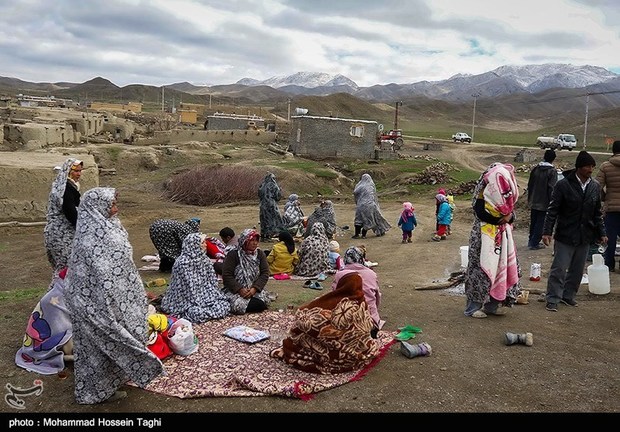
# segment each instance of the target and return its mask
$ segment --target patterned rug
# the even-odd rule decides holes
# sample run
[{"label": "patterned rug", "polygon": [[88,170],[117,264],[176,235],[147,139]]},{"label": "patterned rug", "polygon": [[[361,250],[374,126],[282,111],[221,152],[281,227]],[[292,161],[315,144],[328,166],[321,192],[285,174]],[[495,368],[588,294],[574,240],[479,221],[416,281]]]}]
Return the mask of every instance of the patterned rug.
[{"label": "patterned rug", "polygon": [[199,341],[199,350],[186,357],[176,355],[165,360],[164,364],[167,375],[158,377],[147,386],[145,390],[181,398],[240,396],[282,396],[307,400],[312,398],[314,394],[360,379],[384,357],[389,347],[395,342],[393,332],[380,332],[378,341],[381,345],[380,355],[364,368],[353,372],[334,375],[327,375],[307,373],[293,368],[276,359],[269,357],[269,352],[281,343],[270,339],[253,344],[240,342],[223,335],[224,331],[233,326],[244,325],[260,330],[265,330],[274,333],[285,331],[290,327],[294,319],[294,315],[273,311],[237,316],[233,316],[192,326]]}]

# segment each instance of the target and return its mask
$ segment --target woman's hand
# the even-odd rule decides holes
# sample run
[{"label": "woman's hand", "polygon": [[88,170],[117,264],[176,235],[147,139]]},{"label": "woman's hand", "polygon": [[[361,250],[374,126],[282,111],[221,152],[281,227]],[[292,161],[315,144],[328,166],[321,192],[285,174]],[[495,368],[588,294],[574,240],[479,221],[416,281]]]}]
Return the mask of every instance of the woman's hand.
[{"label": "woman's hand", "polygon": [[252,297],[256,294],[257,290],[253,287],[248,287],[250,288],[241,288],[239,291],[239,295],[242,297],[247,299]]}]

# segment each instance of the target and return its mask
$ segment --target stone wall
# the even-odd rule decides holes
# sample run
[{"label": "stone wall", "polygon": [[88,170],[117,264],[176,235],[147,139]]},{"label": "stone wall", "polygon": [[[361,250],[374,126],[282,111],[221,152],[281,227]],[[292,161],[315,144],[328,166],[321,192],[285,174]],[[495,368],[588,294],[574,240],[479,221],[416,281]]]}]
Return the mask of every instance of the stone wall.
[{"label": "stone wall", "polygon": [[50,124],[31,123],[19,124],[8,123],[4,125],[4,147],[10,150],[30,150],[52,146],[65,146],[75,144],[79,135],[76,135],[72,126],[58,123]]},{"label": "stone wall", "polygon": [[[289,139],[289,147],[293,154],[313,158],[375,159],[375,149],[378,126],[377,122],[360,120],[325,117],[303,116],[292,116],[291,121],[291,127]],[[363,128],[363,133],[361,137],[351,135],[351,127]]]},{"label": "stone wall", "polygon": [[16,221],[44,221],[46,217],[48,198],[52,183],[56,176],[54,166],[61,166],[70,156],[84,161],[84,168],[80,182],[82,192],[99,185],[99,178],[98,167],[92,155],[79,153],[72,155],[53,152],[1,152],[0,157],[0,217],[0,222]]}]

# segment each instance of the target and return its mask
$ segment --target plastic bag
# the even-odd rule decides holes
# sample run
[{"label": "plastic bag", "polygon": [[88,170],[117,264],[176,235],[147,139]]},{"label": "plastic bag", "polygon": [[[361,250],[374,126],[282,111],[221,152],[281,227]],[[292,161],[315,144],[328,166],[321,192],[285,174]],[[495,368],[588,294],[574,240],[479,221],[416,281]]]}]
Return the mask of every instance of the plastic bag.
[{"label": "plastic bag", "polygon": [[191,354],[198,349],[198,340],[194,333],[191,322],[185,319],[179,319],[173,323],[168,331],[168,338],[170,347],[175,354],[186,356]]}]

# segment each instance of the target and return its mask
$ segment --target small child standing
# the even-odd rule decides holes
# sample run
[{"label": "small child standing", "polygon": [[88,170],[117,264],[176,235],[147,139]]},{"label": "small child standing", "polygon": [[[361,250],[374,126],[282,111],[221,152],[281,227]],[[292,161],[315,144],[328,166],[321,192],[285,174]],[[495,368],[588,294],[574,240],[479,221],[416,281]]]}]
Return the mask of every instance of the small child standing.
[{"label": "small child standing", "polygon": [[437,232],[433,235],[432,240],[435,241],[445,240],[447,237],[447,230],[452,220],[452,209],[449,204],[446,195],[436,194],[436,199],[439,205],[438,209],[437,220]]},{"label": "small child standing", "polygon": [[412,243],[412,233],[417,225],[417,221],[414,212],[414,208],[410,202],[403,202],[403,210],[398,221],[398,226],[400,226],[402,230],[402,243]]},{"label": "small child standing", "polygon": [[328,256],[330,265],[330,269],[335,270],[342,270],[344,267],[344,263],[341,258],[340,251],[340,247],[338,241],[332,240],[329,244],[329,251]]}]

